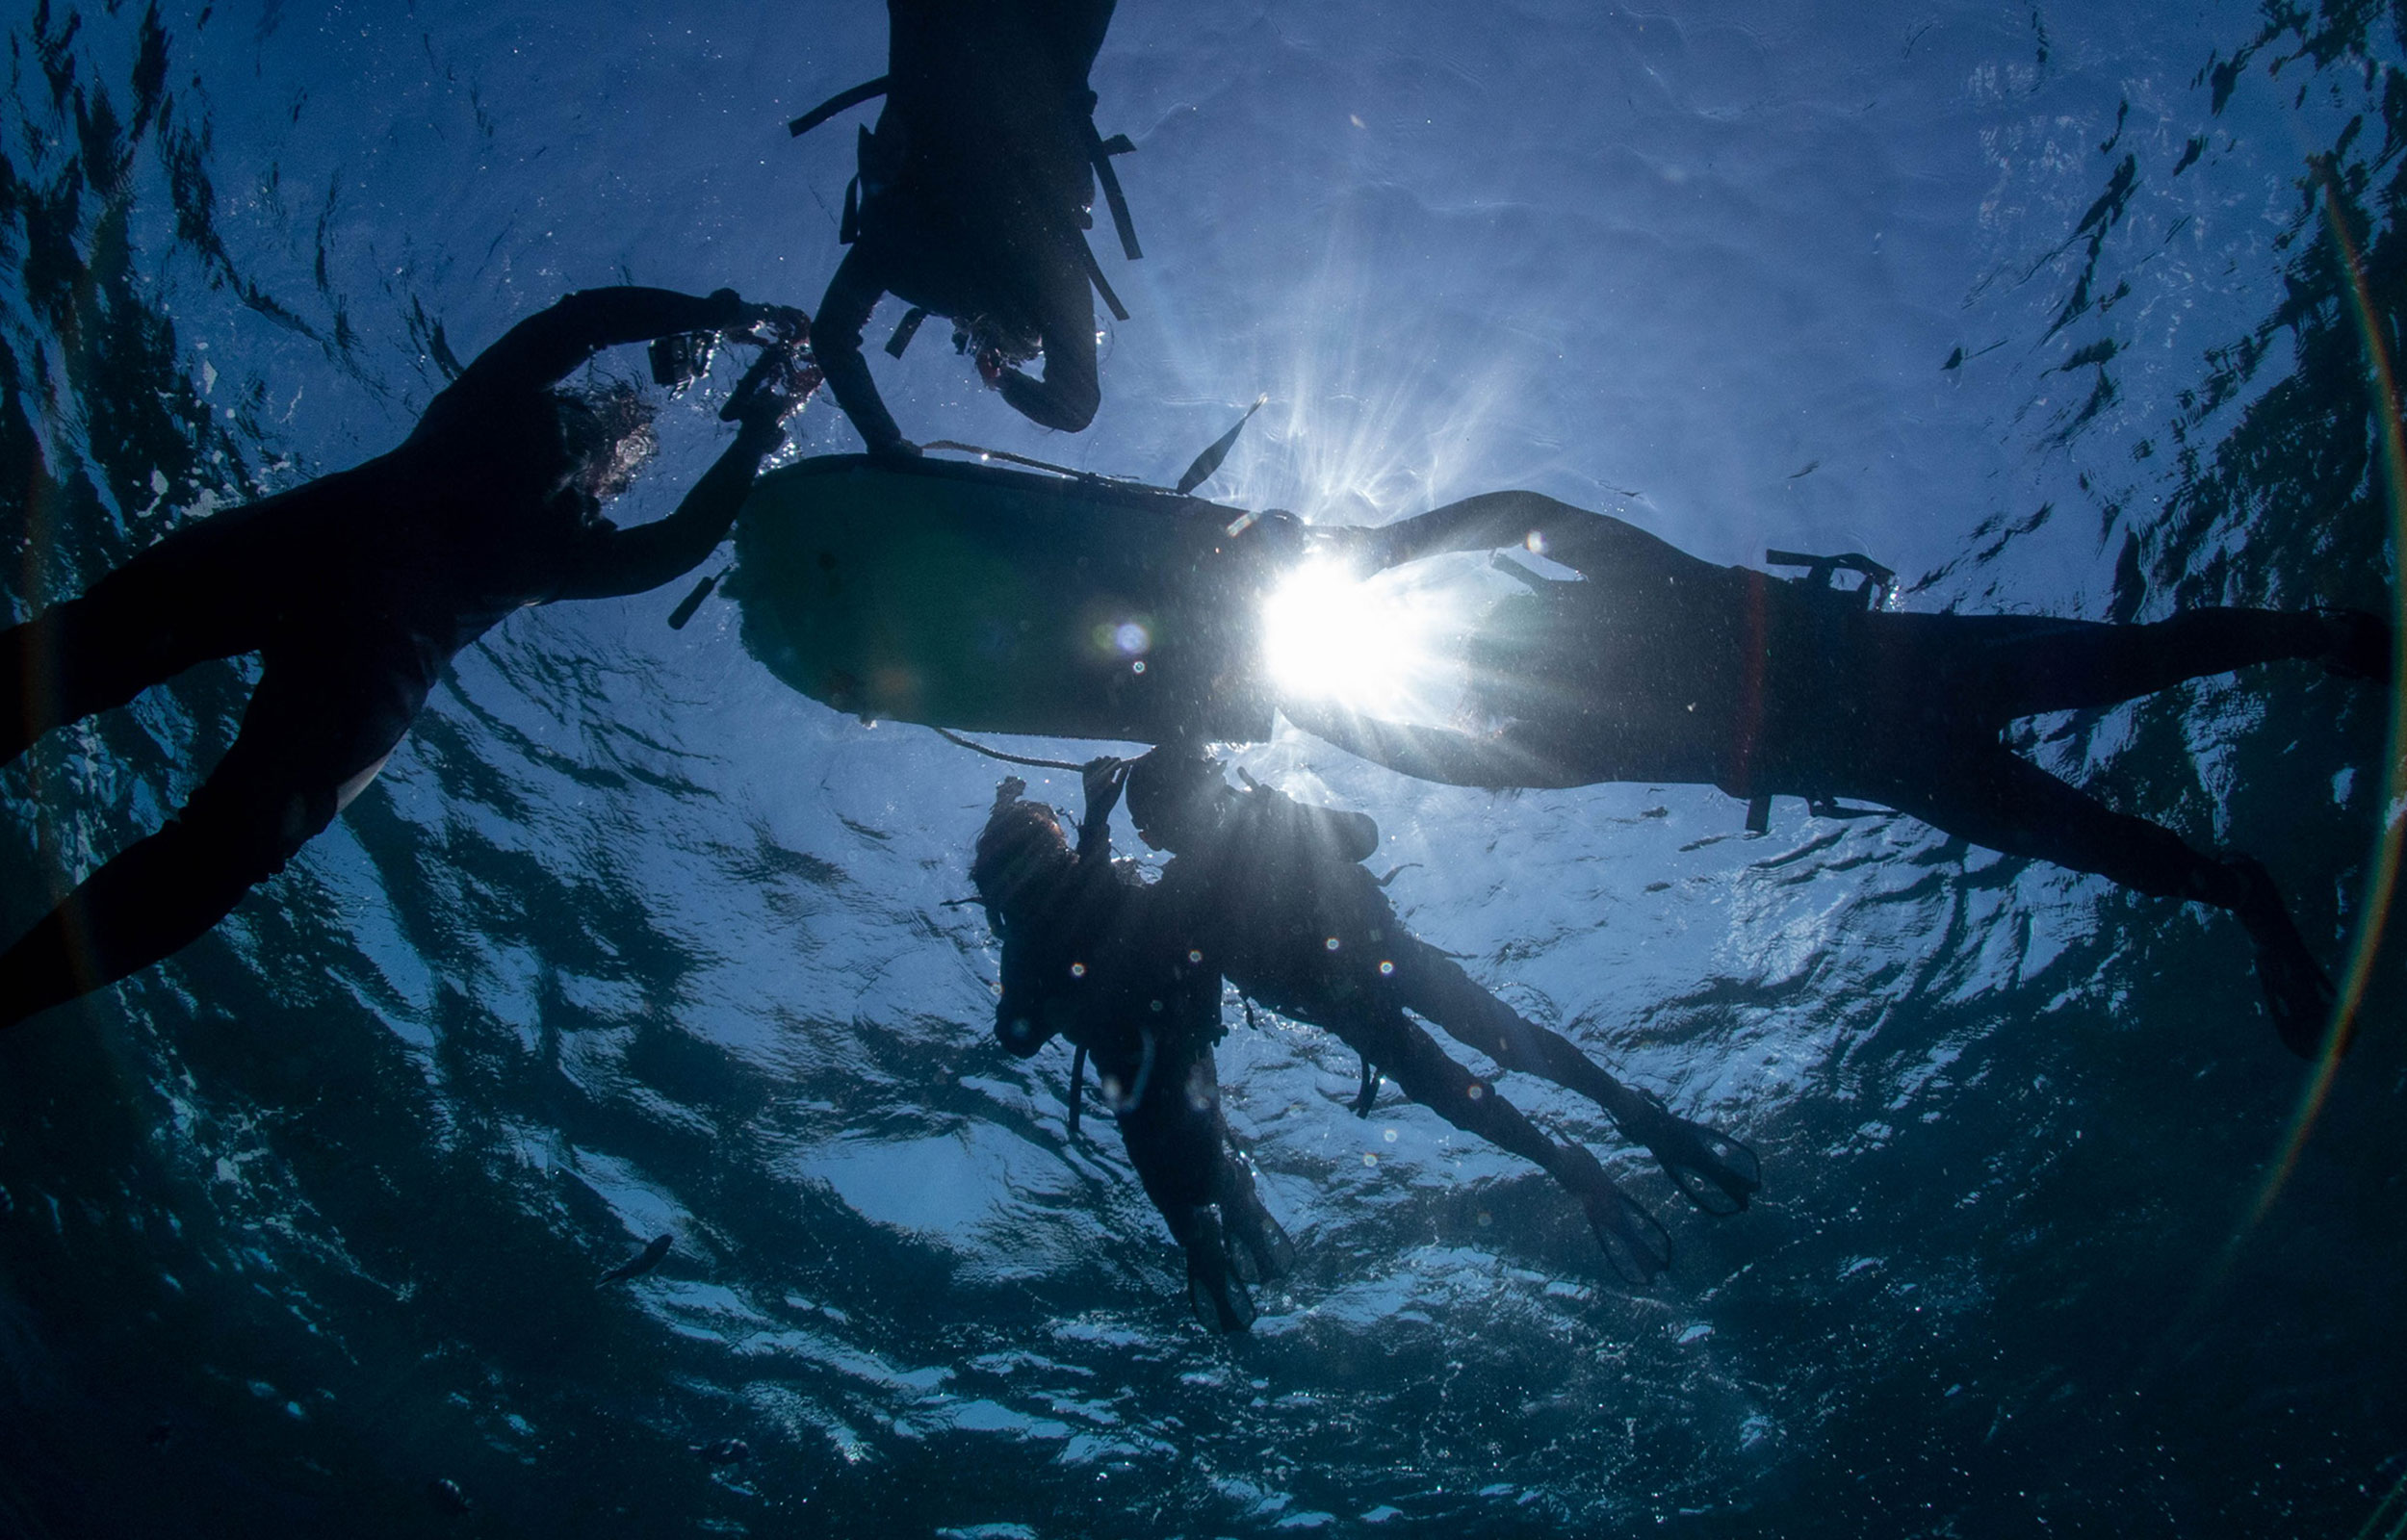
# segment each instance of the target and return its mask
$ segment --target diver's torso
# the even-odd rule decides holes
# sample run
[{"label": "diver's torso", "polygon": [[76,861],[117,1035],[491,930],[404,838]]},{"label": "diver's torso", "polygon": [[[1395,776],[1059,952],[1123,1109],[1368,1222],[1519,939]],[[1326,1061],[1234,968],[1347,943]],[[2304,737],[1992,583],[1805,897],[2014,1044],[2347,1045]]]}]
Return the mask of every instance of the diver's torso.
[{"label": "diver's torso", "polygon": [[1473,705],[1501,725],[1501,736],[1514,752],[1549,770],[1548,783],[1566,785],[1617,781],[1724,783],[1743,757],[1743,723],[1761,706],[1763,659],[1774,599],[1759,574],[1700,564],[1693,576],[1648,574],[1626,582],[1595,579],[1545,584],[1536,594],[1502,606],[1496,639],[1483,642],[1474,654]]},{"label": "diver's torso", "polygon": [[1006,995],[1000,1014],[1024,1014],[1032,1019],[1038,1040],[1056,1035],[1087,1049],[1104,1068],[1132,1064],[1147,1053],[1149,1036],[1159,1041],[1219,1032],[1220,977],[1184,923],[1182,909],[1157,885],[1148,885],[1124,866],[1096,862],[1078,869],[1050,905],[1006,933]]},{"label": "diver's torso", "polygon": [[1324,809],[1304,807],[1275,791],[1256,791],[1236,799],[1218,840],[1168,863],[1160,886],[1188,921],[1205,955],[1243,994],[1296,1019],[1318,1022],[1373,1003],[1383,991],[1379,962],[1402,937],[1402,928],[1383,891],[1359,861],[1360,848],[1331,829]]}]

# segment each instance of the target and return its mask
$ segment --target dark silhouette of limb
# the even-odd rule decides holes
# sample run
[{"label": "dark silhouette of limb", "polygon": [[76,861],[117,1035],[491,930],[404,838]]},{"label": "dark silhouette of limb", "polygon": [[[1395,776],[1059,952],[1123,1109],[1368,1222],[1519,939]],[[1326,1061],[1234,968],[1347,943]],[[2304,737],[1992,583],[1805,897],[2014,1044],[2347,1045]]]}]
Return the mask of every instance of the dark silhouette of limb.
[{"label": "dark silhouette of limb", "polygon": [[1589,1151],[1574,1143],[1550,1140],[1489,1085],[1477,1079],[1399,1011],[1340,1012],[1311,1017],[1373,1062],[1411,1099],[1462,1129],[1538,1165],[1579,1198],[1608,1262],[1620,1276],[1635,1285],[1645,1285],[1669,1266],[1669,1239],[1650,1214],[1621,1193]]},{"label": "dark silhouette of limb", "polygon": [[1346,532],[1336,537],[1370,568],[1381,569],[1445,552],[1522,547],[1592,578],[1628,584],[1706,579],[1730,571],[1699,559],[1625,521],[1576,507],[1534,492],[1508,491],[1477,495],[1375,529]]},{"label": "dark silhouette of limb", "polygon": [[1082,266],[1055,264],[1038,298],[1037,322],[1044,357],[1044,373],[1034,379],[1015,367],[1001,370],[997,386],[1006,403],[1035,424],[1065,432],[1079,432],[1090,424],[1100,401],[1092,289]]},{"label": "dark silhouette of limb", "polygon": [[1876,673],[1925,667],[1954,711],[1997,725],[2040,712],[2104,707],[2163,689],[2182,681],[2281,659],[2314,659],[2349,674],[2388,670],[2388,628],[2372,618],[2348,612],[2294,613],[2240,608],[2208,608],[2185,612],[2159,622],[2130,625],[2022,616],[1876,615],[1868,620]]},{"label": "dark silhouette of limb", "polygon": [[1527,1020],[1479,985],[1451,958],[1412,937],[1391,942],[1393,999],[1441,1028],[1459,1041],[1489,1056],[1506,1070],[1534,1074],[1596,1101],[1625,1137],[1648,1149],[1686,1197],[1709,1214],[1727,1215],[1742,1211],[1760,1187],[1760,1163],[1745,1144],[1711,1128],[1672,1115],[1656,1096],[1625,1085],[1561,1035]]},{"label": "dark silhouette of limb", "polygon": [[[1163,1044],[1133,1101],[1115,1110],[1126,1147],[1145,1190],[1185,1254],[1191,1305],[1204,1325],[1224,1332],[1243,1331],[1257,1316],[1242,1272],[1269,1275],[1254,1258],[1256,1244],[1275,1255],[1269,1237],[1278,1231],[1255,1198],[1249,1173],[1240,1186],[1226,1168],[1230,1159],[1209,1045],[1197,1043],[1184,1050]],[[1138,1078],[1132,1064],[1104,1070],[1107,1083],[1131,1084]]]},{"label": "dark silhouette of limb", "polygon": [[831,280],[813,321],[813,350],[827,386],[872,453],[895,452],[904,443],[903,435],[883,401],[862,351],[863,330],[886,289],[874,244],[865,242],[849,249]]},{"label": "dark silhouette of limb", "polygon": [[374,775],[420,709],[440,660],[420,654],[407,641],[343,644],[321,637],[315,647],[272,651],[232,748],[173,821],[107,862],[0,958],[0,1025],[10,1024],[118,980],[183,948],[225,916],[251,887],[274,875]]},{"label": "dark silhouette of limb", "polygon": [[637,286],[612,286],[576,292],[516,324],[478,356],[454,384],[469,386],[468,395],[537,390],[558,381],[602,348],[686,332],[725,330],[766,315],[763,307],[747,305],[730,289],[700,297],[674,291]]},{"label": "dark silhouette of limb", "polygon": [[0,764],[12,761],[50,730],[127,703],[141,692],[202,662],[260,649],[292,556],[278,549],[276,510],[297,504],[299,495],[290,494],[186,526],[165,538],[94,584],[86,595],[49,607],[24,623],[0,632]]},{"label": "dark silhouette of limb", "polygon": [[783,442],[784,432],[774,419],[757,418],[744,424],[736,440],[687,493],[671,516],[627,530],[613,530],[582,546],[555,599],[594,599],[641,593],[665,583],[700,565],[728,534],[756,478],[762,459]]},{"label": "dark silhouette of limb", "polygon": [[2261,865],[2244,858],[2227,860],[2205,855],[2161,825],[2116,811],[1992,741],[1960,742],[1920,763],[1890,763],[1846,790],[1888,804],[1946,833],[2009,855],[2029,857],[2101,876],[2143,893],[2206,903],[2235,913],[2249,933],[2269,1012],[2286,1046],[2311,1057],[2320,1042],[2336,996]]}]

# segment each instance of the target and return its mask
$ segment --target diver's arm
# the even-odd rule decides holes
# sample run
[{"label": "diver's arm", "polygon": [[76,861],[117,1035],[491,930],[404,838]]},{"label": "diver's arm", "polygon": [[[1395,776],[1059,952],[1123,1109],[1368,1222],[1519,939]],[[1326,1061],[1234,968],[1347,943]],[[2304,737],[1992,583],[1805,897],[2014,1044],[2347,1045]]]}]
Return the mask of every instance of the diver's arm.
[{"label": "diver's arm", "polygon": [[758,416],[745,421],[735,442],[693,486],[671,516],[629,530],[607,530],[582,548],[579,561],[553,596],[555,600],[606,598],[644,592],[675,578],[700,564],[726,536],[753,484],[763,459],[783,442],[785,434],[773,417]]},{"label": "diver's arm", "polygon": [[616,286],[574,292],[543,311],[519,322],[472,363],[460,381],[497,388],[541,389],[558,380],[602,348],[686,332],[725,330],[759,319],[760,307],[748,305],[732,290],[720,290],[706,297],[658,288]]},{"label": "diver's arm", "polygon": [[1007,404],[1030,421],[1061,432],[1079,432],[1089,425],[1100,402],[1094,313],[1089,281],[1083,270],[1058,275],[1044,305],[1040,332],[1045,367],[1042,378],[1032,378],[1015,367],[1002,370],[996,384]]},{"label": "diver's arm", "polygon": [[1121,798],[1130,771],[1131,761],[1103,756],[1083,766],[1083,784],[1085,810],[1079,829],[1077,856],[1081,863],[1110,860],[1109,816]]},{"label": "diver's arm", "polygon": [[1522,547],[1592,577],[1654,570],[1676,576],[1712,566],[1624,521],[1523,490],[1477,495],[1415,517],[1353,536],[1371,570],[1380,570],[1442,552]]},{"label": "diver's arm", "polygon": [[873,272],[874,261],[856,244],[841,261],[823,297],[814,322],[813,347],[815,360],[831,392],[872,453],[890,453],[905,449],[903,436],[883,402],[862,352],[862,331],[885,289]]}]

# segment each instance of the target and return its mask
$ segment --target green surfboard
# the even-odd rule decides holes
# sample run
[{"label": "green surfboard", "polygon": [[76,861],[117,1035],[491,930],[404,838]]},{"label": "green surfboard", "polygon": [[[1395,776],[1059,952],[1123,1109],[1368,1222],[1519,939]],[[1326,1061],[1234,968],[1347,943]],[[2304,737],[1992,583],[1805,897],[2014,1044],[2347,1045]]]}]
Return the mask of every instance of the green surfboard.
[{"label": "green surfboard", "polygon": [[1155,743],[1185,734],[1219,741],[1262,740],[1271,732],[1272,700],[1260,658],[1260,609],[1270,586],[1294,560],[1301,535],[1291,515],[1255,515],[1155,488],[1081,476],[1053,476],[931,458],[899,462],[842,454],[808,459],[761,476],[743,508],[727,592],[740,603],[743,645],[791,687],[847,713],[968,731]]}]

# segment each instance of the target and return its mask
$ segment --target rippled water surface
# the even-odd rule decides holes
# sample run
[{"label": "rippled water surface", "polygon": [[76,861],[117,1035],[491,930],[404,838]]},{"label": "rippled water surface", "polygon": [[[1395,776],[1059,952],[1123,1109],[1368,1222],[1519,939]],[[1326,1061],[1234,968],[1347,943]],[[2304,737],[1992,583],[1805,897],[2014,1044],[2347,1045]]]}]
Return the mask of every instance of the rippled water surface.
[{"label": "rippled water surface", "polygon": [[[728,603],[671,632],[671,593],[519,614],[466,653],[379,782],[282,875],[175,961],[0,1039],[0,1531],[12,1534],[2391,1534],[2407,1456],[2398,969],[2376,962],[2363,1034],[2286,1185],[2252,1224],[2309,1073],[2273,1040],[2236,925],[1887,820],[1822,822],[1785,802],[1762,837],[1715,791],[1633,785],[1502,796],[1412,783],[1292,732],[1238,755],[1256,777],[1380,819],[1408,921],[1512,1002],[1762,1152],[1768,1191],[1743,1218],[1693,1215],[1642,1159],[1612,1156],[1679,1248],[1670,1276],[1642,1293],[1609,1282],[1575,1207],[1540,1175],[1395,1098],[1354,1119],[1355,1060],[1327,1036],[1267,1017],[1222,1046],[1229,1113],[1302,1258],[1247,1340],[1211,1339],[1187,1318],[1178,1257],[1101,1118],[1064,1138],[1065,1050],[1015,1062],[988,1035],[996,956],[965,870],[998,768],[911,726],[865,727],[787,690],[744,652]],[[2388,606],[2392,558],[2369,339],[2397,348],[2407,247],[2394,224],[2407,94],[2394,18],[2371,6],[1597,5],[1125,2],[1094,76],[1148,256],[1105,265],[1134,316],[1104,342],[1102,414],[1074,440],[1022,424],[938,341],[877,367],[906,429],[1164,481],[1258,392],[1271,399],[1209,491],[1228,503],[1367,522],[1513,485],[1624,515],[1719,562],[1776,548],[1870,551],[1906,576],[1902,604],[2138,619],[2210,602]],[[0,501],[10,618],[68,594],[182,521],[389,448],[460,356],[567,289],[627,279],[814,304],[835,263],[850,128],[789,141],[784,119],[883,65],[885,17],[868,6],[20,5],[0,153]],[[2027,749],[2122,806],[2265,858],[2335,969],[2345,957],[2380,817],[2386,703],[2300,665],[2025,729]],[[174,807],[230,737],[248,666],[217,666],[51,739],[0,776],[8,933]],[[708,394],[663,408],[664,452],[620,519],[656,517],[714,450]],[[1533,1116],[1614,1152],[1587,1103],[1516,1080]],[[602,1292],[596,1274],[664,1230],[677,1246],[651,1276]],[[819,403],[797,428],[806,453],[857,442]]]}]

